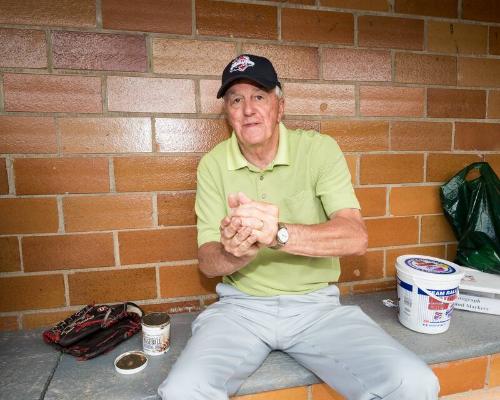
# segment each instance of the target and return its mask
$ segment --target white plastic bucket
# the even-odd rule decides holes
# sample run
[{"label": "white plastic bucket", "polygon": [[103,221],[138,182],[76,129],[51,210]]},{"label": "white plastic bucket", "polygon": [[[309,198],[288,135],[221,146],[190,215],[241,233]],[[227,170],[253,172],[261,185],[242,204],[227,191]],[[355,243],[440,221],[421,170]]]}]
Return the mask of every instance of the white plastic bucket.
[{"label": "white plastic bucket", "polygon": [[397,258],[396,264],[397,278],[397,292],[399,300],[399,309],[398,313],[399,321],[406,327],[412,330],[423,333],[434,334],[445,332],[449,327],[454,303],[458,297],[459,284],[463,276],[463,270],[457,265],[448,261],[433,257],[418,255],[404,255]]}]

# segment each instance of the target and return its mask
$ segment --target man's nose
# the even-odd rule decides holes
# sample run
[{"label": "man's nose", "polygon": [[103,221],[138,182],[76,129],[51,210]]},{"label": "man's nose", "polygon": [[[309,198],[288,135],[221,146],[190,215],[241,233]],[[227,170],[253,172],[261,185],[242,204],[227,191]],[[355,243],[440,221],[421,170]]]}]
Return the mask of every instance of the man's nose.
[{"label": "man's nose", "polygon": [[244,102],[244,114],[247,115],[252,115],[254,112],[254,106],[252,100],[249,100]]}]

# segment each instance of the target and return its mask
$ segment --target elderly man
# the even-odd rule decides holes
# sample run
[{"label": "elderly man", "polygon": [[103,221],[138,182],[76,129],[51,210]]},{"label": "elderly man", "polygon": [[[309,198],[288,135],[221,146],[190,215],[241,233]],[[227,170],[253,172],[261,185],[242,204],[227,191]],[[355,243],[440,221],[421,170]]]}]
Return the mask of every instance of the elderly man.
[{"label": "elderly man", "polygon": [[200,314],[192,326],[193,335],[167,378],[158,390],[164,400],[222,400],[235,393],[247,377],[258,368],[272,350],[283,350],[348,399],[424,400],[436,399],[439,389],[438,381],[427,365],[388,335],[356,306],[340,306],[338,288],[334,284],[340,275],[339,256],[364,254],[367,244],[367,234],[344,157],[333,139],[313,131],[288,130],[281,122],[284,111],[284,100],[276,72],[268,59],[245,53],[229,63],[223,73],[218,98],[223,97],[226,117],[233,130],[232,136],[203,157],[199,165],[196,210],[198,220],[199,269],[209,277],[223,276],[223,282],[217,286],[219,301]]}]

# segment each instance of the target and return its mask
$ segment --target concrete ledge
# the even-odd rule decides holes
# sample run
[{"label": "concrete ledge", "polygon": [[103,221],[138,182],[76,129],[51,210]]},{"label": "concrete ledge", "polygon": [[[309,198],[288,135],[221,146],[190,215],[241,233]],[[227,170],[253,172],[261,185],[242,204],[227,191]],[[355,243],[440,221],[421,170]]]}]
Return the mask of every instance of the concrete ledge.
[{"label": "concrete ledge", "polygon": [[[2,399],[18,399],[21,392],[23,399],[71,400],[102,399],[138,400],[157,399],[156,388],[166,376],[190,336],[190,324],[195,314],[179,314],[172,317],[172,347],[166,355],[149,358],[148,368],[137,374],[128,376],[115,373],[113,362],[116,356],[124,352],[142,347],[141,335],[137,335],[122,344],[109,353],[83,363],[70,356],[62,355],[43,343],[39,332],[29,332],[5,333],[0,336],[0,380],[7,383],[2,389]],[[420,334],[407,329],[398,322],[396,309],[384,307],[382,299],[395,297],[395,291],[386,292],[344,297],[342,304],[357,304],[390,334],[430,364],[500,353],[500,331],[498,327],[500,317],[496,316],[455,310],[449,331],[439,335]],[[264,363],[244,384],[239,391],[240,395],[313,384],[320,382],[318,378],[284,353],[274,351]]]}]

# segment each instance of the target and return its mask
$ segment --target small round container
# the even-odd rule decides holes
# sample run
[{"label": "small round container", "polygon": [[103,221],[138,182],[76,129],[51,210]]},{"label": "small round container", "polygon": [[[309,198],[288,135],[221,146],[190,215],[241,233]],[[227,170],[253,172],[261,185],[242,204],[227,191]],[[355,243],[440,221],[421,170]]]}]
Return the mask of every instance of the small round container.
[{"label": "small round container", "polygon": [[397,258],[396,264],[397,278],[397,290],[399,301],[399,309],[398,314],[399,320],[406,328],[422,333],[435,334],[445,332],[449,327],[454,304],[458,297],[459,284],[464,274],[460,266],[446,260],[422,255],[404,255]]},{"label": "small round container", "polygon": [[140,351],[130,351],[120,355],[115,359],[114,364],[116,371],[122,374],[134,374],[142,370],[146,367],[148,363],[148,359],[144,352]]},{"label": "small round container", "polygon": [[154,356],[164,354],[169,350],[170,344],[170,317],[167,313],[155,312],[143,316],[142,321],[143,343],[143,349],[144,353]]}]

